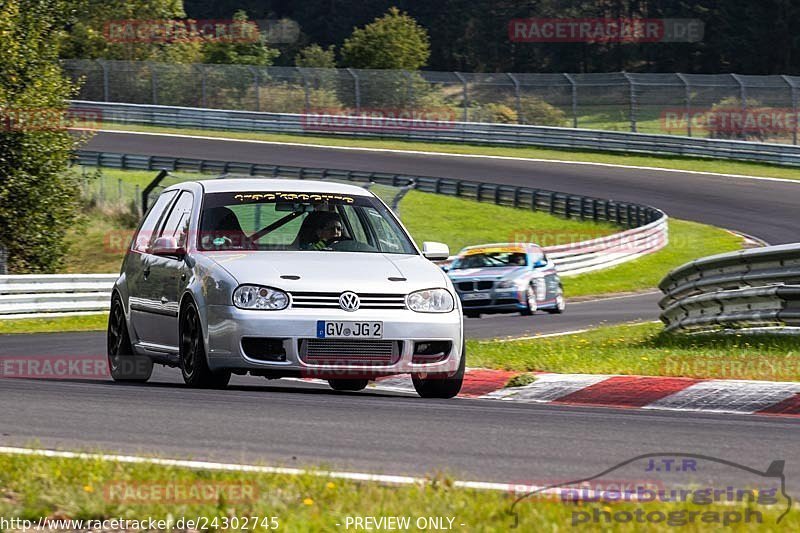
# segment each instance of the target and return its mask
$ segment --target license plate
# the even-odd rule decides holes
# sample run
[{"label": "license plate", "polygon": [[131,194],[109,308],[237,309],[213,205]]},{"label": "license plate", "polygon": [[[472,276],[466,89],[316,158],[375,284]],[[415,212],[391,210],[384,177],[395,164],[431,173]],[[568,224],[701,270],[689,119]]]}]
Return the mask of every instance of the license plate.
[{"label": "license plate", "polygon": [[490,295],[489,294],[479,293],[467,293],[462,296],[464,300],[486,300],[490,299]]},{"label": "license plate", "polygon": [[383,330],[383,326],[382,322],[376,322],[372,321],[368,322],[342,321],[317,321],[317,338],[361,338],[378,339],[382,338]]}]

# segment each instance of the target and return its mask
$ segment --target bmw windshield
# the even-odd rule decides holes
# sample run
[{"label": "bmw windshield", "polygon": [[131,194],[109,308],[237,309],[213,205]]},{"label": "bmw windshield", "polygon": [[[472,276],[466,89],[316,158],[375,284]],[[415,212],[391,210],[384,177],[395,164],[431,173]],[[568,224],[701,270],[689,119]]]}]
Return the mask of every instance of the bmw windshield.
[{"label": "bmw windshield", "polygon": [[453,263],[450,270],[499,267],[523,266],[527,265],[526,253],[492,252],[488,253],[476,253],[457,258]]},{"label": "bmw windshield", "polygon": [[205,194],[201,216],[198,248],[205,251],[226,250],[277,250],[417,254],[416,249],[393,215],[380,201],[373,197],[330,193],[249,192],[225,192]]}]

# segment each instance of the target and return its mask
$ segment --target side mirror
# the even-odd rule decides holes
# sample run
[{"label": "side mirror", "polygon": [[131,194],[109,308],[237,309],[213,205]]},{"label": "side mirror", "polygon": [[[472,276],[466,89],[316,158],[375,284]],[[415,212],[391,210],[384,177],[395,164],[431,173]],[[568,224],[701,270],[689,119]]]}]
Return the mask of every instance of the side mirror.
[{"label": "side mirror", "polygon": [[445,244],[437,242],[423,242],[423,256],[430,260],[446,260],[449,256],[449,247]]},{"label": "side mirror", "polygon": [[160,237],[156,239],[151,250],[151,255],[162,256],[168,256],[182,258],[186,255],[186,251],[184,247],[178,245],[177,240],[173,237]]},{"label": "side mirror", "polygon": [[538,259],[533,265],[534,268],[538,268],[543,267],[547,265],[547,261],[544,259]]}]

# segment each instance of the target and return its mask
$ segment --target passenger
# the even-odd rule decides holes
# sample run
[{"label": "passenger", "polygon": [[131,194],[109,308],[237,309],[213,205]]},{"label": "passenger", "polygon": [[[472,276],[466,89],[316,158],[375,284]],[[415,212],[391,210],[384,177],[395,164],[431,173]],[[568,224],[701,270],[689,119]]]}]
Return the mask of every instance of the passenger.
[{"label": "passenger", "polygon": [[318,211],[309,214],[304,221],[298,234],[298,244],[301,249],[306,250],[321,250],[326,248],[334,242],[340,240],[343,234],[343,225],[340,217],[337,213],[325,211]]}]

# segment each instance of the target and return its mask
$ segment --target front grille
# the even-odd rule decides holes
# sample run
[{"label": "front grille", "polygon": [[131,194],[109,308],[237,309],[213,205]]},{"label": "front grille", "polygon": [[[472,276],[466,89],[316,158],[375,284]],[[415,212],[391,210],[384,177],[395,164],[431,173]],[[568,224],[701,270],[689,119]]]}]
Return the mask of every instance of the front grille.
[{"label": "front grille", "polygon": [[[292,308],[327,308],[332,309],[339,308],[339,299],[340,293],[316,292],[291,292]],[[405,309],[405,295],[391,294],[374,294],[367,293],[363,294],[358,294],[360,301],[360,309]]]},{"label": "front grille", "polygon": [[480,290],[487,290],[491,289],[494,285],[494,281],[464,281],[457,284],[460,291],[465,292]]},{"label": "front grille", "polygon": [[394,365],[400,358],[402,341],[384,340],[319,339],[304,339],[299,341],[299,353],[302,361],[309,364],[354,365]]}]

